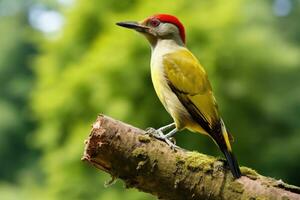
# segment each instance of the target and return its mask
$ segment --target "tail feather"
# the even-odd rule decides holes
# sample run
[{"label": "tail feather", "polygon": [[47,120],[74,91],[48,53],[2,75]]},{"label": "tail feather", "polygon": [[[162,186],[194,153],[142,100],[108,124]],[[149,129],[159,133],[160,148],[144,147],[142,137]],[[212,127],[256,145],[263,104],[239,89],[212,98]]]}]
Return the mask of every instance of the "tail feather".
[{"label": "tail feather", "polygon": [[239,178],[241,177],[241,173],[237,160],[232,152],[231,152],[227,150],[223,150],[223,152],[226,158],[230,169],[232,173],[235,178]]}]

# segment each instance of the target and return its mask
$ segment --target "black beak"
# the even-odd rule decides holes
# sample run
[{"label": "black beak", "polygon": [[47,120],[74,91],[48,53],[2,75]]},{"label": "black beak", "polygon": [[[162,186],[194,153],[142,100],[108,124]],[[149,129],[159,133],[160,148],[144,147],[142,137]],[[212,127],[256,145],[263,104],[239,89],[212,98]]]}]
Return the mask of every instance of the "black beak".
[{"label": "black beak", "polygon": [[148,27],[140,24],[137,22],[128,21],[124,22],[120,22],[116,23],[116,25],[127,28],[137,30],[135,31],[141,32],[145,32],[143,33],[148,32],[146,31],[150,28]]}]

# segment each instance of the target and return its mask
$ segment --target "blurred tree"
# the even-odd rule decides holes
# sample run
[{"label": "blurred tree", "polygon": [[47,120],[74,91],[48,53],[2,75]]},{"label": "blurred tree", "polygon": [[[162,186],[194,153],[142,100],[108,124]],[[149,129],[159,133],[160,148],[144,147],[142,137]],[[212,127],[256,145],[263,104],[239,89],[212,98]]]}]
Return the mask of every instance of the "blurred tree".
[{"label": "blurred tree", "polygon": [[[29,60],[37,53],[36,45],[30,39],[28,36],[31,30],[27,20],[26,6],[17,4],[16,6],[11,5],[17,2],[10,1],[1,1],[0,18],[0,90],[0,157],[1,161],[0,170],[0,179],[12,182],[17,176],[20,169],[26,168],[26,166],[30,164],[34,157],[34,151],[28,147],[27,140],[29,135],[33,130],[34,124],[30,115],[28,104],[29,97],[33,79],[33,74],[31,69]],[[5,6],[6,10],[3,9]]]}]

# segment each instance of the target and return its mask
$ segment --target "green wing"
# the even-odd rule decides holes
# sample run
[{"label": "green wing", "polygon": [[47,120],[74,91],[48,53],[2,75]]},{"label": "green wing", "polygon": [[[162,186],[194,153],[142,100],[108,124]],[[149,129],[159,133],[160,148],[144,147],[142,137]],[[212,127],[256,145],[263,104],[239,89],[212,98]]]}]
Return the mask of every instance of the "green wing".
[{"label": "green wing", "polygon": [[220,119],[216,102],[212,92],[211,86],[208,80],[206,73],[195,57],[187,50],[181,50],[176,52],[165,55],[163,60],[165,69],[165,73],[170,87],[177,96],[180,101],[188,111],[196,122],[210,135],[217,132],[221,132],[221,128]]},{"label": "green wing", "polygon": [[[206,74],[204,70],[195,57],[187,50],[182,50],[165,55],[163,60],[165,69],[165,73],[169,86],[192,117],[193,119],[207,134],[211,136],[224,154],[235,177],[240,177],[240,171],[237,162],[232,153],[230,139],[233,139],[231,135],[227,132],[224,124],[219,115],[218,108],[214,97],[212,93],[211,87]],[[185,127],[189,127],[187,123]]]}]

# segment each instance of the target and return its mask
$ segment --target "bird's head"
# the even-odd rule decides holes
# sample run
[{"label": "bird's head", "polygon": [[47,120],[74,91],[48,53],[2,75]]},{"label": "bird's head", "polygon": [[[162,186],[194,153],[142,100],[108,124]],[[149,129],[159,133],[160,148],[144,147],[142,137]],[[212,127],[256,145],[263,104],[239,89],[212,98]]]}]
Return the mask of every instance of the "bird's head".
[{"label": "bird's head", "polygon": [[160,40],[169,39],[173,40],[180,45],[185,45],[185,30],[183,24],[174,16],[166,14],[159,14],[148,17],[140,22],[128,21],[122,22],[118,22],[117,25],[127,28],[135,30],[140,33],[141,33],[146,36],[147,40],[148,39],[152,46],[155,46],[158,41]]}]

